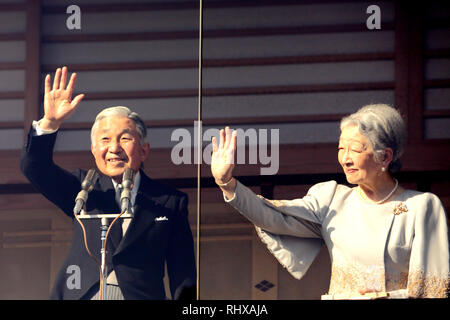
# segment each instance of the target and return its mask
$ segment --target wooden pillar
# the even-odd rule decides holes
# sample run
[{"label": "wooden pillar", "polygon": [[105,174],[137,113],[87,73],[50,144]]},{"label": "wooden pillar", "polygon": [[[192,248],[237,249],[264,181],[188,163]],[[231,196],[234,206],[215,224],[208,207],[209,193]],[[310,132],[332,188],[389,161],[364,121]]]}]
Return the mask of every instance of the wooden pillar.
[{"label": "wooden pillar", "polygon": [[54,210],[51,220],[51,236],[50,259],[49,282],[49,289],[52,289],[57,276],[63,262],[69,250],[71,242],[72,230],[72,220],[66,216],[61,212]]},{"label": "wooden pillar", "polygon": [[274,300],[278,299],[278,263],[271,253],[268,250],[265,244],[263,244],[254,230],[252,241],[252,300]]},{"label": "wooden pillar", "polygon": [[395,105],[406,118],[408,134],[408,143],[411,144],[423,142],[424,130],[423,118],[424,92],[424,73],[423,58],[424,54],[423,41],[424,36],[423,31],[423,8],[421,4],[415,3],[407,3],[400,1],[396,1],[395,13]]},{"label": "wooden pillar", "polygon": [[404,5],[400,1],[396,1],[395,8],[395,105],[408,122],[408,80],[409,72],[408,68],[409,54],[408,47],[409,43],[408,38],[408,15]]},{"label": "wooden pillar", "polygon": [[[278,263],[271,253],[267,249],[266,245],[261,242],[255,231],[253,231],[252,240],[252,300],[276,300],[278,297]],[[269,199],[273,197],[273,192],[274,186],[271,184],[263,182],[261,185],[261,195]]]},{"label": "wooden pillar", "polygon": [[30,125],[33,120],[37,120],[40,114],[39,110],[40,108],[40,30],[41,8],[41,0],[27,0],[26,19],[26,33],[25,37],[26,41],[25,76],[25,93],[24,124],[25,136],[28,131]]},{"label": "wooden pillar", "polygon": [[409,58],[409,70],[410,74],[409,79],[409,117],[408,127],[409,141],[412,143],[423,143],[424,135],[424,65],[423,61],[424,53],[424,27],[423,20],[424,8],[421,2],[412,2],[410,8],[408,19],[409,23],[409,49],[410,53]]}]

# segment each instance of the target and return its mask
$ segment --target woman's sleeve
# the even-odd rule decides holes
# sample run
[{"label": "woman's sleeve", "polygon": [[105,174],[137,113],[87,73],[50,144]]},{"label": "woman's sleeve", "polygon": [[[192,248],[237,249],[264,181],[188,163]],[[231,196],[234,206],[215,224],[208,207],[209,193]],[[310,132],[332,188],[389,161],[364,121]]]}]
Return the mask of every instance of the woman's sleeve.
[{"label": "woman's sleeve", "polygon": [[314,185],[303,198],[294,200],[268,200],[256,195],[249,189],[238,182],[237,183],[234,199],[225,200],[255,225],[257,233],[261,240],[284,268],[296,279],[301,279],[307,271],[319,252],[324,243],[321,234],[321,224],[336,190],[338,184],[334,181]]},{"label": "woman's sleeve", "polygon": [[273,234],[294,236],[308,238],[321,238],[321,223],[324,215],[328,211],[329,205],[334,195],[337,185],[336,181],[331,181],[317,184],[310,188],[306,196],[300,199],[290,200],[269,200],[257,195],[238,181],[237,182],[234,198],[226,201],[255,225],[260,228]]},{"label": "woman's sleeve", "polygon": [[408,280],[408,295],[411,297],[424,298],[444,298],[448,296],[449,282],[449,244],[447,220],[445,211],[438,197],[432,194],[424,208],[416,217],[414,234],[414,238],[411,251]]}]

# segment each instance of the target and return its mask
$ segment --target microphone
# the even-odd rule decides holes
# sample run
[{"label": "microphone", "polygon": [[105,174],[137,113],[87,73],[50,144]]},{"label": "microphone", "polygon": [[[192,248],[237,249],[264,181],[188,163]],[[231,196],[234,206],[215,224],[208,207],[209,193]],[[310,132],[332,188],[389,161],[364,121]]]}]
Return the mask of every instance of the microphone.
[{"label": "microphone", "polygon": [[82,190],[79,192],[75,200],[75,205],[73,211],[75,215],[79,214],[86,202],[88,197],[88,194],[92,189],[98,178],[98,174],[96,170],[91,168],[88,172],[81,185]]},{"label": "microphone", "polygon": [[121,212],[128,212],[130,211],[131,203],[131,191],[133,187],[134,183],[134,177],[135,173],[133,169],[129,168],[126,168],[123,174],[122,183],[123,190],[122,190],[120,199],[121,203]]}]

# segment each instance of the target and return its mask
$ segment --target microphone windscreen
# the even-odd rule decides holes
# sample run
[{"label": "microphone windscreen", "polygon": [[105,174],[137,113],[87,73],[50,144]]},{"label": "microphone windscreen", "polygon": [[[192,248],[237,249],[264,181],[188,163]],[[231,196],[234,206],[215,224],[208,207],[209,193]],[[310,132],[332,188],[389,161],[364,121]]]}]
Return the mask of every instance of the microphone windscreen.
[{"label": "microphone windscreen", "polygon": [[126,168],[124,172],[122,180],[122,184],[124,188],[132,188],[134,177],[134,170],[130,168]]},{"label": "microphone windscreen", "polygon": [[90,169],[87,174],[85,178],[82,183],[82,188],[83,190],[87,190],[91,188],[95,183],[98,178],[98,174],[96,170],[94,169]]}]

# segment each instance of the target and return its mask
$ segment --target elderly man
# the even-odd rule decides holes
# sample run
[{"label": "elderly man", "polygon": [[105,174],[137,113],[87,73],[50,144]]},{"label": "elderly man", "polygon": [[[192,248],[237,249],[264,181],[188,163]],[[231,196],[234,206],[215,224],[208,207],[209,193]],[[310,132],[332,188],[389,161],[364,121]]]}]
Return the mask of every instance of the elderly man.
[{"label": "elderly man", "polygon": [[[131,193],[132,219],[119,219],[112,226],[108,237],[106,263],[109,273],[106,278],[107,292],[105,299],[167,299],[163,281],[166,264],[172,299],[194,298],[196,273],[192,234],[188,223],[187,194],[149,179],[141,168],[150,151],[146,138],[146,126],[138,115],[125,107],[112,107],[104,110],[98,114],[91,132],[91,150],[100,175],[86,203],[87,214],[120,214],[120,198],[116,189],[121,182],[125,168],[131,168],[136,172]],[[74,202],[87,172],[80,169],[71,174],[55,164],[52,158],[53,149],[59,127],[76,109],[84,95],[72,97],[77,75],[73,73],[66,87],[68,72],[65,67],[57,69],[52,88],[50,74],[45,79],[44,117],[33,124],[22,154],[21,168],[24,174],[44,196],[55,204],[67,215],[74,219]],[[99,266],[86,250],[81,226],[74,220],[73,242],[68,255],[58,275],[50,297],[54,299],[99,299]],[[86,241],[91,253],[100,260],[101,243],[100,239],[101,225],[99,219],[83,219],[86,232]],[[79,270],[79,285],[72,285],[69,278],[72,274],[71,270]]]}]

